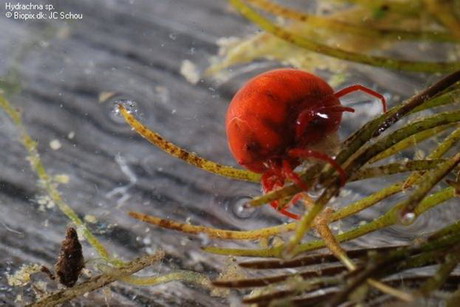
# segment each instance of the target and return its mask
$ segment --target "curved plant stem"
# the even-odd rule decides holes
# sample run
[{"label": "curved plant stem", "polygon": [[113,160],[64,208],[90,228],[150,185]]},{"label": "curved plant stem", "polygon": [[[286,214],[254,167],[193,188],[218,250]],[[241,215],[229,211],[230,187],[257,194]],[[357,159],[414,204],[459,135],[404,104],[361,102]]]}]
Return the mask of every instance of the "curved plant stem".
[{"label": "curved plant stem", "polygon": [[331,218],[331,222],[337,221],[353,215],[365,209],[370,207],[378,202],[400,192],[405,184],[402,183],[396,183],[384,188],[373,194],[369,196],[363,198],[337,211],[333,214]]},{"label": "curved plant stem", "polygon": [[[338,235],[336,237],[339,242],[349,241],[369,233],[395,224],[399,222],[398,213],[402,206],[395,206],[383,215],[368,223],[346,232]],[[282,246],[264,249],[237,249],[214,247],[207,247],[203,248],[205,251],[217,254],[228,255],[254,257],[281,257],[284,253],[285,246]],[[430,195],[424,199],[422,201],[415,211],[416,215],[420,215],[430,209],[456,196],[454,188],[450,187]],[[318,240],[316,241],[311,241],[306,243],[300,244],[296,250],[298,252],[304,252],[314,250],[325,247],[325,244],[323,240]]]},{"label": "curved plant stem", "polygon": [[[314,226],[317,231],[320,235],[324,242],[326,246],[340,261],[349,271],[356,271],[357,267],[353,261],[348,257],[346,251],[342,248],[340,244],[330,229],[329,226],[332,210],[328,211],[326,208],[320,215],[318,215],[314,222]],[[409,294],[402,291],[397,290],[381,282],[371,278],[367,278],[367,283],[377,289],[385,293],[389,294],[398,298],[401,300],[409,302],[413,301],[413,296]]]},{"label": "curved plant stem", "polygon": [[[335,213],[332,218],[332,222],[352,215],[368,207],[385,198],[408,188],[416,182],[420,177],[420,173],[415,172],[405,180],[405,182],[395,184],[379,191],[354,203],[343,208]],[[460,128],[453,132],[442,142],[438,146],[434,151],[427,156],[427,159],[434,159],[432,160],[426,160],[426,162],[430,161],[434,162],[435,161],[444,162],[447,160],[439,159],[459,141],[460,135]],[[422,161],[408,161],[409,164],[421,162]],[[392,166],[386,164],[385,168]],[[366,169],[361,170],[365,171]]]},{"label": "curved plant stem", "polygon": [[[399,214],[398,214],[402,207],[401,204],[396,205],[390,210],[383,215],[377,218],[371,222],[341,234],[337,235],[337,239],[341,242],[348,241],[358,237],[360,237],[371,232],[399,223]],[[415,213],[417,216],[438,205],[456,196],[453,188],[449,187],[431,195],[422,200],[419,206],[416,208]],[[321,241],[314,241],[299,245],[298,252],[303,252],[325,246]]]},{"label": "curved plant stem", "polygon": [[291,231],[295,229],[295,224],[293,223],[247,231],[235,231],[220,229],[209,227],[192,225],[148,215],[137,212],[129,212],[130,216],[144,222],[168,229],[177,230],[183,233],[192,234],[206,234],[211,238],[215,238],[225,240],[252,240],[266,238],[286,232]]},{"label": "curved plant stem", "polygon": [[444,283],[447,279],[450,274],[457,266],[460,261],[460,251],[458,247],[454,249],[445,257],[444,262],[440,266],[434,276],[433,276],[424,283],[417,292],[418,292],[422,295],[427,296],[432,292],[440,288]]},{"label": "curved plant stem", "polygon": [[453,37],[450,33],[444,32],[418,31],[407,31],[400,29],[384,29],[371,27],[370,25],[358,25],[349,23],[329,17],[314,15],[288,8],[268,0],[247,0],[253,5],[274,15],[302,22],[306,22],[309,26],[323,28],[337,31],[337,33],[344,33],[381,39],[404,40],[415,40],[426,41],[430,40],[434,41],[445,42],[459,41],[459,38]]},{"label": "curved plant stem", "polygon": [[349,162],[345,169],[346,173],[352,173],[360,167],[371,160],[372,158],[391,147],[395,143],[399,142],[419,132],[434,128],[435,127],[447,125],[454,123],[460,122],[460,111],[449,112],[441,113],[415,121],[401,128],[382,138],[375,143],[367,147],[359,153],[359,155],[355,156],[353,160]]},{"label": "curved plant stem", "polygon": [[[272,285],[268,285],[265,289],[257,293],[256,295],[252,294],[243,298],[242,302],[245,304],[259,304],[263,306],[267,304],[276,299],[284,298],[305,292],[312,292],[319,289],[324,287],[335,286],[340,285],[343,281],[340,275],[339,277],[329,277],[311,278],[293,283],[284,283],[285,290],[273,290]],[[265,292],[265,294],[260,294]]]},{"label": "curved plant stem", "polygon": [[340,164],[344,164],[346,160],[353,156],[367,141],[380,135],[392,125],[418,107],[423,105],[442,92],[450,87],[460,81],[460,70],[445,77],[421,92],[405,101],[401,104],[394,107],[386,113],[367,123],[360,129],[345,140],[343,147],[344,149],[337,155],[336,159]]},{"label": "curved plant stem", "polygon": [[[416,110],[421,111],[434,100],[439,100],[437,95],[460,81],[460,70],[445,77],[421,92],[389,110],[388,112],[369,122],[345,140],[342,146],[343,149],[337,154],[336,161],[341,165],[356,154],[364,144],[373,138],[378,136],[394,123],[406,115]],[[249,204],[253,206],[259,206],[275,200],[289,197],[301,191],[298,186],[290,184],[280,189],[252,199]],[[308,185],[314,174],[318,173],[322,170],[316,165],[304,171],[301,177]],[[455,101],[449,93],[443,93],[444,98],[440,101],[444,103],[451,103]],[[331,177],[333,172],[330,170],[324,174],[324,177]]]},{"label": "curved plant stem", "polygon": [[288,31],[277,25],[268,19],[261,16],[254,10],[245,4],[243,0],[229,0],[232,5],[244,16],[256,24],[264,30],[286,41],[298,46],[314,52],[344,60],[385,68],[418,72],[428,72],[432,73],[441,72],[450,72],[460,69],[460,62],[419,62],[393,59],[350,52],[321,44],[304,37]]},{"label": "curved plant stem", "polygon": [[[376,119],[368,123],[344,142],[344,149],[336,156],[336,161],[343,166],[345,161],[350,157],[354,156],[352,161],[349,161],[344,169],[347,174],[351,174],[377,154],[391,146],[393,142],[397,142],[412,134],[417,133],[414,129],[421,128],[424,130],[432,128],[436,126],[448,124],[460,120],[460,111],[443,113],[441,116],[436,115],[414,123],[395,132],[391,135],[396,139],[391,139],[387,138],[369,147],[361,153],[353,155],[367,142],[371,139],[378,136],[396,122],[415,108],[421,105],[460,80],[460,70],[447,76],[420,93],[414,96],[401,105],[393,108],[383,115]],[[295,233],[288,242],[286,248],[286,253],[291,256],[296,253],[296,248],[303,237],[309,230],[315,217],[320,213],[332,197],[338,194],[340,187],[339,182],[335,181],[330,185],[325,190],[318,199],[311,210],[303,216],[299,223]],[[323,176],[331,177],[332,168]]]},{"label": "curved plant stem", "polygon": [[[325,253],[318,253],[305,255],[291,260],[277,259],[268,259],[239,262],[239,267],[260,270],[265,270],[289,268],[295,268],[318,264],[318,263],[325,264],[329,264],[337,261],[337,257],[329,252]],[[347,251],[347,256],[358,261],[369,255],[369,249],[365,248],[360,248],[358,249],[352,249]],[[371,251],[378,253],[385,253],[396,248],[404,246],[405,245],[397,245],[395,246],[389,246],[372,248]]]},{"label": "curved plant stem", "polygon": [[430,13],[431,13],[447,28],[458,38],[460,38],[460,22],[453,13],[452,1],[438,0],[424,0],[425,5]]},{"label": "curved plant stem", "polygon": [[448,124],[450,125],[439,126],[429,129],[421,131],[411,136],[404,139],[378,154],[368,161],[369,163],[373,163],[378,161],[389,157],[401,152],[406,149],[414,146],[420,143],[425,140],[430,138],[458,124]]},{"label": "curved plant stem", "polygon": [[[393,144],[419,131],[429,129],[436,126],[448,124],[453,122],[460,121],[460,111],[455,112],[448,112],[435,115],[415,122],[398,130],[374,144],[370,146],[365,150],[349,165],[345,169],[346,173],[351,174],[377,154],[388,148]],[[286,247],[288,254],[294,254],[297,246],[303,237],[309,230],[315,217],[319,214],[333,196],[338,192],[340,187],[336,184],[328,189],[326,189],[316,202],[312,209],[308,213],[303,216],[296,231],[294,236],[290,240]],[[450,171],[452,167],[447,170]]]},{"label": "curved plant stem", "polygon": [[448,299],[446,302],[446,307],[456,307],[460,305],[460,286]]},{"label": "curved plant stem", "polygon": [[438,159],[434,160],[417,160],[405,162],[397,162],[375,167],[369,167],[363,168],[355,172],[351,177],[349,181],[355,181],[395,174],[400,173],[412,171],[418,171],[429,170],[438,167],[442,163],[446,161],[443,159]]},{"label": "curved plant stem", "polygon": [[428,101],[410,111],[410,114],[422,111],[428,109],[433,109],[433,108],[447,105],[460,102],[460,93],[459,84],[455,84],[451,87],[441,92]]},{"label": "curved plant stem", "polygon": [[442,237],[453,235],[460,232],[460,220],[452,224],[443,228],[442,229],[437,231],[428,237],[427,241],[435,241]]},{"label": "curved plant stem", "polygon": [[389,11],[394,12],[405,15],[415,15],[420,14],[424,7],[423,5],[423,1],[419,0],[402,1],[384,0],[375,0],[371,1],[363,0],[332,0],[337,1],[351,3],[375,10],[380,10],[384,8]]},{"label": "curved plant stem", "polygon": [[[437,169],[427,172],[424,178],[419,184],[416,190],[412,193],[408,199],[400,203],[401,210],[399,213],[399,217],[403,218],[407,214],[413,214],[416,210],[419,205],[421,200],[428,194],[431,189],[455,167],[460,163],[460,152],[451,159],[441,164]],[[413,222],[417,216],[416,214],[411,222]]]},{"label": "curved plant stem", "polygon": [[68,217],[82,232],[83,236],[102,258],[113,263],[122,264],[120,260],[111,258],[108,251],[103,245],[91,232],[86,226],[84,222],[79,218],[77,214],[63,199],[57,188],[57,185],[48,174],[41,160],[37,147],[37,143],[31,138],[22,122],[21,115],[4,97],[0,95],[0,107],[3,108],[13,121],[20,133],[21,138],[20,141],[27,150],[29,155],[28,159],[32,169],[37,175],[39,179],[39,187],[44,190],[49,197],[56,205],[62,213]]},{"label": "curved plant stem", "polygon": [[447,152],[456,144],[460,141],[460,127],[459,127],[448,136],[433,152],[429,154],[427,158],[430,159],[434,159],[438,158],[442,156]]},{"label": "curved plant stem", "polygon": [[120,104],[118,107],[120,112],[128,124],[139,134],[147,140],[170,155],[180,159],[190,164],[199,168],[215,174],[233,179],[243,180],[255,182],[260,182],[260,175],[249,171],[238,169],[211,161],[189,152],[170,142],[165,139],[160,135],[142,124]]},{"label": "curved plant stem", "polygon": [[87,293],[103,287],[113,282],[127,277],[147,267],[160,260],[164,257],[164,252],[160,251],[152,255],[147,255],[124,264],[124,265],[116,268],[112,268],[109,273],[106,273],[93,277],[89,280],[79,284],[71,288],[67,288],[52,294],[42,299],[35,303],[27,305],[31,307],[46,307],[55,306],[66,302],[74,298],[79,297]]},{"label": "curved plant stem", "polygon": [[[178,231],[189,234],[206,234],[211,238],[215,238],[223,240],[252,240],[270,237],[295,230],[297,223],[290,223],[277,226],[245,231],[234,231],[209,227],[193,225],[153,216],[137,212],[129,212],[130,216],[141,221],[164,228]],[[371,177],[379,176],[409,171],[426,170],[434,168],[447,161],[444,159],[434,160],[412,161],[402,163],[396,163],[380,167],[363,169],[355,174],[360,175],[359,180]],[[386,198],[399,192],[408,187],[403,183],[398,183],[381,190],[367,197],[365,197],[331,214],[331,222],[345,218],[365,209]]]},{"label": "curved plant stem", "polygon": [[[427,159],[437,159],[441,157],[453,147],[460,139],[460,128],[459,128],[454,131],[442,142],[438,145],[436,149],[427,156]],[[419,179],[423,174],[423,172],[415,172],[408,178],[407,179],[404,184],[404,188],[406,188],[411,185]]]},{"label": "curved plant stem", "polygon": [[120,278],[120,280],[134,285],[143,286],[152,286],[166,283],[174,281],[191,282],[195,284],[198,284],[207,288],[211,288],[211,284],[209,278],[202,274],[192,271],[175,271],[175,272],[167,274],[156,276],[145,276],[141,277],[135,276],[129,276]]},{"label": "curved plant stem", "polygon": [[[241,288],[256,287],[261,287],[265,286],[269,284],[281,282],[292,278],[292,274],[286,273],[278,275],[261,278],[240,279],[236,280],[216,280],[211,283],[217,287]],[[324,268],[311,268],[305,271],[299,272],[295,275],[300,277],[305,278],[311,279],[312,283],[319,282],[315,277],[326,275],[334,275],[339,274],[346,271],[346,268],[342,265],[337,265]]]}]

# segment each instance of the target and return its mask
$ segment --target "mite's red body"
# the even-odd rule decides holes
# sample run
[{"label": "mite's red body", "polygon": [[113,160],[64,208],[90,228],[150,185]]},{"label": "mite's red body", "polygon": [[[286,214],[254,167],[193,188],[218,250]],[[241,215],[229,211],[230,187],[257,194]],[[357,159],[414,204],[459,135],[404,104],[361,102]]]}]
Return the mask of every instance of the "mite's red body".
[{"label": "mite's red body", "polygon": [[[238,163],[250,170],[259,173],[264,173],[269,169],[268,162],[274,159],[287,159],[287,151],[292,148],[305,148],[321,140],[324,136],[337,130],[341,121],[342,113],[334,110],[333,106],[340,106],[340,102],[334,95],[333,89],[323,80],[309,73],[292,69],[278,69],[261,74],[246,83],[237,93],[230,104],[227,114],[226,127],[228,142],[231,151]],[[311,111],[314,118],[304,128],[302,132],[296,133],[296,130],[300,129],[298,120],[301,113]]]},{"label": "mite's red body", "polygon": [[[227,112],[226,127],[229,147],[233,155],[239,164],[252,171],[263,174],[262,183],[265,193],[284,185],[285,179],[290,179],[303,188],[307,187],[292,170],[300,164],[300,159],[312,157],[323,160],[333,165],[339,171],[343,180],[346,176],[340,166],[330,157],[322,153],[310,150],[311,146],[320,142],[323,138],[336,131],[340,124],[343,111],[354,112],[352,108],[342,106],[338,98],[352,91],[361,90],[378,97],[384,102],[383,96],[359,85],[354,86],[335,93],[327,83],[318,77],[309,73],[294,69],[277,69],[256,76],[244,85],[236,94],[230,104]],[[293,218],[299,217],[283,209],[282,213]],[[272,206],[278,206],[275,201]]]}]

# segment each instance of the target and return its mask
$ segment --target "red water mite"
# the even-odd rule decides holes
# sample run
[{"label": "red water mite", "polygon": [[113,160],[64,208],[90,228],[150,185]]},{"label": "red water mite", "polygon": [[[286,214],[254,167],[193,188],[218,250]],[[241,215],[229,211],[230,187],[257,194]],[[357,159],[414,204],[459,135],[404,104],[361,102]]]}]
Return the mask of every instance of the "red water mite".
[{"label": "red water mite", "polygon": [[[254,172],[262,174],[261,182],[265,193],[269,192],[283,186],[286,180],[291,180],[305,191],[309,189],[294,170],[305,159],[312,158],[322,160],[333,166],[340,175],[341,183],[345,184],[347,176],[341,166],[331,157],[323,152],[312,149],[338,130],[342,117],[342,112],[354,112],[353,108],[342,106],[338,98],[355,91],[362,91],[381,100],[384,112],[386,112],[386,104],[385,99],[381,94],[361,85],[354,85],[335,92],[324,80],[312,74],[296,69],[277,69],[260,74],[249,81],[236,93],[229,106],[226,119],[226,128],[229,147],[233,155],[240,165]],[[299,219],[299,216],[284,208],[279,210],[283,214],[294,219]],[[278,201],[270,203],[274,208],[278,209]]]}]

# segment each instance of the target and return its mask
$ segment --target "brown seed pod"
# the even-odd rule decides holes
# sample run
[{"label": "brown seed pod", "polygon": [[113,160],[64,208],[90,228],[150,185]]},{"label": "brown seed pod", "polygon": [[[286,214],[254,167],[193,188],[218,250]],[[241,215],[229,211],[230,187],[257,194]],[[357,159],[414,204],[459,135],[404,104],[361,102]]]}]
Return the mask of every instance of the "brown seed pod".
[{"label": "brown seed pod", "polygon": [[74,286],[77,281],[82,269],[84,268],[84,258],[82,252],[82,247],[79,241],[78,236],[76,230],[72,227],[68,227],[65,240],[62,242],[59,256],[55,266],[56,275],[58,276],[60,283],[68,287]]}]

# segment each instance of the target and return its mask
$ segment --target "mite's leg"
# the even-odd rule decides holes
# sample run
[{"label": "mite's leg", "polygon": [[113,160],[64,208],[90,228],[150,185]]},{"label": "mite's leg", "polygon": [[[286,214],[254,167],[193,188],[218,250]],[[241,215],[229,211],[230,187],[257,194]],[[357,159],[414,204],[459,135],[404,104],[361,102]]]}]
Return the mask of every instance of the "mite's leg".
[{"label": "mite's leg", "polygon": [[298,174],[293,171],[294,167],[287,160],[283,160],[283,168],[282,170],[285,177],[289,179],[302,189],[302,190],[307,191],[309,189],[306,183],[302,180]]},{"label": "mite's leg", "polygon": [[387,106],[385,98],[383,95],[373,90],[362,85],[356,84],[358,85],[353,85],[340,90],[338,92],[334,93],[335,98],[339,98],[350,93],[357,91],[361,91],[381,100],[383,108],[383,110],[384,114],[387,110]]},{"label": "mite's leg", "polygon": [[[284,178],[281,173],[280,169],[275,170],[270,170],[265,173],[262,177],[261,181],[264,193],[267,193],[272,191],[283,186],[284,184]],[[301,219],[299,215],[291,213],[287,209],[283,208],[279,209],[279,201],[275,200],[270,203],[271,207],[272,207],[277,211],[282,214],[290,218],[295,219]]]},{"label": "mite's leg", "polygon": [[345,185],[348,176],[346,174],[342,167],[331,157],[323,153],[316,151],[307,149],[295,148],[290,150],[289,149],[288,155],[291,157],[296,158],[300,158],[305,159],[312,158],[324,161],[328,163],[333,167],[334,167],[339,174],[340,176],[340,180],[342,185]]}]

